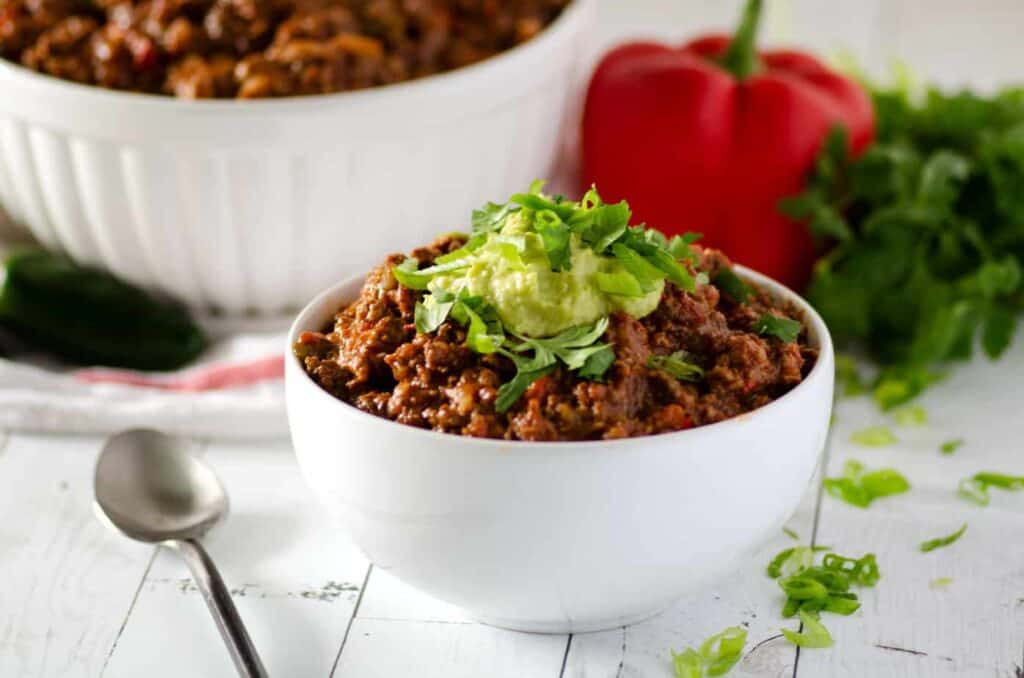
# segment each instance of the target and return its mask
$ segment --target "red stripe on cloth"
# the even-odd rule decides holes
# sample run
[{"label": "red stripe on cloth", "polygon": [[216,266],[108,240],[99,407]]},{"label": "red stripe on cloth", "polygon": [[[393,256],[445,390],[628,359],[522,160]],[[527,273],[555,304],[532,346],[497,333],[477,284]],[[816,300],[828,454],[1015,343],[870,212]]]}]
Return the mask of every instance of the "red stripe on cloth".
[{"label": "red stripe on cloth", "polygon": [[249,386],[264,381],[282,378],[284,373],[284,360],[282,356],[273,356],[246,362],[216,364],[194,370],[180,377],[165,377],[151,376],[140,372],[94,368],[78,370],[72,373],[73,379],[94,384],[113,384],[170,391],[193,392],[220,390]]}]

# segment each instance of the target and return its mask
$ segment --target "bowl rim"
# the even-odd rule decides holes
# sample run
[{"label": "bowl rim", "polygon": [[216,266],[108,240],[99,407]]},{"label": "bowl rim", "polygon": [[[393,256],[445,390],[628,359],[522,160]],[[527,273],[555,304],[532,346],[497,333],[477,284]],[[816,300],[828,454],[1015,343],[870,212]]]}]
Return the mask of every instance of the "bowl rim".
[{"label": "bowl rim", "polygon": [[559,16],[534,38],[475,63],[419,78],[357,90],[311,95],[249,99],[186,99],[166,95],[118,90],[70,81],[29,69],[14,61],[0,59],[0,81],[6,78],[52,92],[80,97],[83,104],[102,103],[163,109],[169,112],[211,114],[227,111],[235,113],[275,113],[302,110],[315,110],[327,106],[354,105],[388,97],[434,96],[438,85],[456,89],[470,85],[473,80],[493,80],[501,77],[503,72],[515,70],[537,51],[567,37],[585,16],[592,0],[571,0]]},{"label": "bowl rim", "polygon": [[[328,312],[320,308],[344,290],[362,283],[367,275],[351,276],[329,287],[320,293],[299,312],[287,333],[285,381],[305,390],[313,389],[318,393],[314,396],[327,407],[340,407],[344,416],[351,416],[369,425],[416,437],[423,436],[452,445],[499,448],[503,451],[542,450],[550,454],[553,450],[574,451],[592,451],[629,446],[641,449],[640,441],[682,442],[702,436],[713,435],[743,426],[752,420],[768,418],[795,398],[798,393],[803,393],[832,378],[834,349],[831,336],[822,318],[810,304],[797,293],[775,280],[741,265],[734,264],[733,268],[743,277],[766,289],[775,297],[792,303],[803,315],[805,325],[812,338],[817,340],[819,354],[814,366],[805,378],[787,393],[758,408],[722,421],[673,432],[608,440],[560,441],[524,441],[473,437],[435,431],[404,424],[365,412],[330,394],[312,379],[291,349],[300,333],[309,330],[315,317]],[[294,400],[290,389],[286,388],[286,403],[290,423],[292,418],[291,408]],[[329,311],[332,316],[336,308]]]}]

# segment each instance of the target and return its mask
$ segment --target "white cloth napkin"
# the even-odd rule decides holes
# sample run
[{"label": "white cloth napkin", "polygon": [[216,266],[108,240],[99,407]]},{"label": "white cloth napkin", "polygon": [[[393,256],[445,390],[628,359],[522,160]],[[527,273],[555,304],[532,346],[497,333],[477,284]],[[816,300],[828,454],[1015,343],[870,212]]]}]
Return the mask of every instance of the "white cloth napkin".
[{"label": "white cloth napkin", "polygon": [[0,429],[35,432],[107,434],[133,427],[152,427],[174,434],[214,438],[263,438],[287,436],[282,371],[288,317],[243,321],[200,319],[212,340],[211,346],[194,365],[175,373],[150,373],[105,369],[76,369],[58,366],[43,358],[0,359]]}]

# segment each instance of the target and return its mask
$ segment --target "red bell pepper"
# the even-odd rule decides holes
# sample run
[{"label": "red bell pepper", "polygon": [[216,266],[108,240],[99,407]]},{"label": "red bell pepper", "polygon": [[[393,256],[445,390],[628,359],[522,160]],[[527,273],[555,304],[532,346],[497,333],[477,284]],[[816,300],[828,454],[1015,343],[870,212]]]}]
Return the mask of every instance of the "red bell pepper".
[{"label": "red bell pepper", "polygon": [[692,231],[705,233],[704,244],[721,249],[735,260],[798,289],[808,281],[815,257],[814,244],[805,226],[788,219],[777,209],[780,199],[800,192],[818,151],[833,124],[845,125],[855,154],[869,144],[875,131],[870,99],[858,84],[833,72],[809,55],[793,51],[755,52],[754,42],[762,0],[749,0],[736,36],[707,36],[679,48],[648,42],[628,43],[613,50],[601,60],[590,84],[584,112],[582,177],[585,188],[595,183],[608,200],[628,199],[636,218],[669,234]]}]

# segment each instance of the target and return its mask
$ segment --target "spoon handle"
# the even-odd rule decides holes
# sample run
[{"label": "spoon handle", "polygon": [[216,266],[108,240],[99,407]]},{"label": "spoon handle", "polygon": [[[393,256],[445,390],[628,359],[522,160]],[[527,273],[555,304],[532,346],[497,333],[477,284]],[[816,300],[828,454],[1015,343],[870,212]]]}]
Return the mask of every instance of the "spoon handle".
[{"label": "spoon handle", "polygon": [[229,591],[210,557],[198,541],[190,539],[166,542],[180,553],[187,564],[216,622],[218,628],[227,646],[239,674],[243,678],[267,678],[267,674],[234,604]]}]

